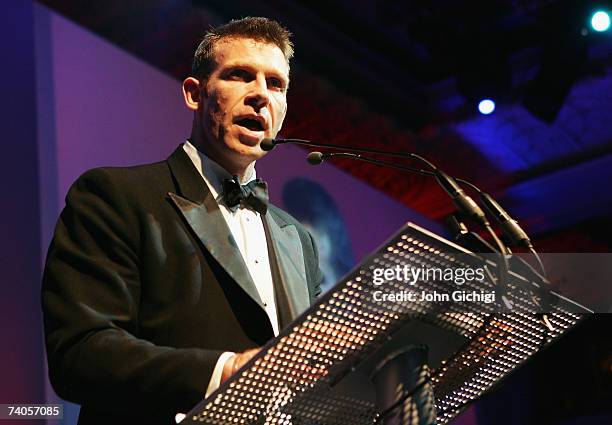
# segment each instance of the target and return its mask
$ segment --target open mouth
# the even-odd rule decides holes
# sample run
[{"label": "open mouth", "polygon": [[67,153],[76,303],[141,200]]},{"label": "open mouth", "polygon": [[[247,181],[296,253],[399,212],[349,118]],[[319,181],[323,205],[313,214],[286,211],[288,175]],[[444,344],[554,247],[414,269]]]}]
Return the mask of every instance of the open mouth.
[{"label": "open mouth", "polygon": [[264,128],[261,122],[255,119],[251,118],[244,118],[237,120],[235,123],[240,126],[244,127],[252,131],[264,131]]}]

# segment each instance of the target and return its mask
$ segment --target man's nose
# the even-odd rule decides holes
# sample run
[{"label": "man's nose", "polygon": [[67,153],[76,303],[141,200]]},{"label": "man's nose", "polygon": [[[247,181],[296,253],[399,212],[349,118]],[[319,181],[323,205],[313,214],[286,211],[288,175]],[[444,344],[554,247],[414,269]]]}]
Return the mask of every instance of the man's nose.
[{"label": "man's nose", "polygon": [[251,81],[251,88],[248,94],[246,99],[246,103],[254,108],[257,113],[261,108],[262,108],[268,105],[270,101],[268,91],[267,82],[264,76],[259,76]]}]

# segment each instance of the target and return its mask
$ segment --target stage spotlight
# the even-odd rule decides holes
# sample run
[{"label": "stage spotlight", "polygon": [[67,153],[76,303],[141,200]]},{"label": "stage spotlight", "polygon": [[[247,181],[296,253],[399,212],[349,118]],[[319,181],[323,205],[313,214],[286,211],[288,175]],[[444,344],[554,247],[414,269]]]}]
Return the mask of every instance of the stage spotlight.
[{"label": "stage spotlight", "polygon": [[594,30],[598,32],[604,32],[610,28],[610,15],[606,12],[601,10],[594,13],[591,18],[591,25]]},{"label": "stage spotlight", "polygon": [[484,115],[488,115],[494,112],[496,106],[494,101],[490,99],[484,99],[479,102],[478,107],[479,112]]}]

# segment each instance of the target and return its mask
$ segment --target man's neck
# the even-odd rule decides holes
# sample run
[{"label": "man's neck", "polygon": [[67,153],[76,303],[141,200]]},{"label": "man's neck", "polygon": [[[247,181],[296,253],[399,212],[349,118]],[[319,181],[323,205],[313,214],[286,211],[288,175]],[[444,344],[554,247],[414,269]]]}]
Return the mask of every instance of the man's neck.
[{"label": "man's neck", "polygon": [[[255,161],[251,162],[245,167],[232,167],[233,164],[225,164],[219,161],[219,159],[209,156],[209,157],[220,165],[233,176],[238,176],[240,183],[244,185],[253,174],[255,163]],[[204,152],[207,156],[209,155]]]},{"label": "man's neck", "polygon": [[241,183],[245,184],[253,174],[255,165],[255,161],[245,164],[241,164],[230,161],[208,148],[205,143],[198,143],[191,139],[190,138],[190,143],[199,151],[215,162],[224,169],[232,176],[237,175]]}]

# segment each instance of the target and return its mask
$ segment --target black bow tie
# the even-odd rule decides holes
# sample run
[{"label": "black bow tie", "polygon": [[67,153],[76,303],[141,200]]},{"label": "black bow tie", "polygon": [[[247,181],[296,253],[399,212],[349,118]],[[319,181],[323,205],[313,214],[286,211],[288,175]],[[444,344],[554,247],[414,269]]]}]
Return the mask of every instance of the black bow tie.
[{"label": "black bow tie", "polygon": [[225,179],[223,182],[223,198],[224,202],[231,211],[236,211],[240,204],[252,209],[262,214],[266,214],[268,203],[267,185],[262,179],[255,179],[245,185],[240,184],[237,175],[232,179]]}]

